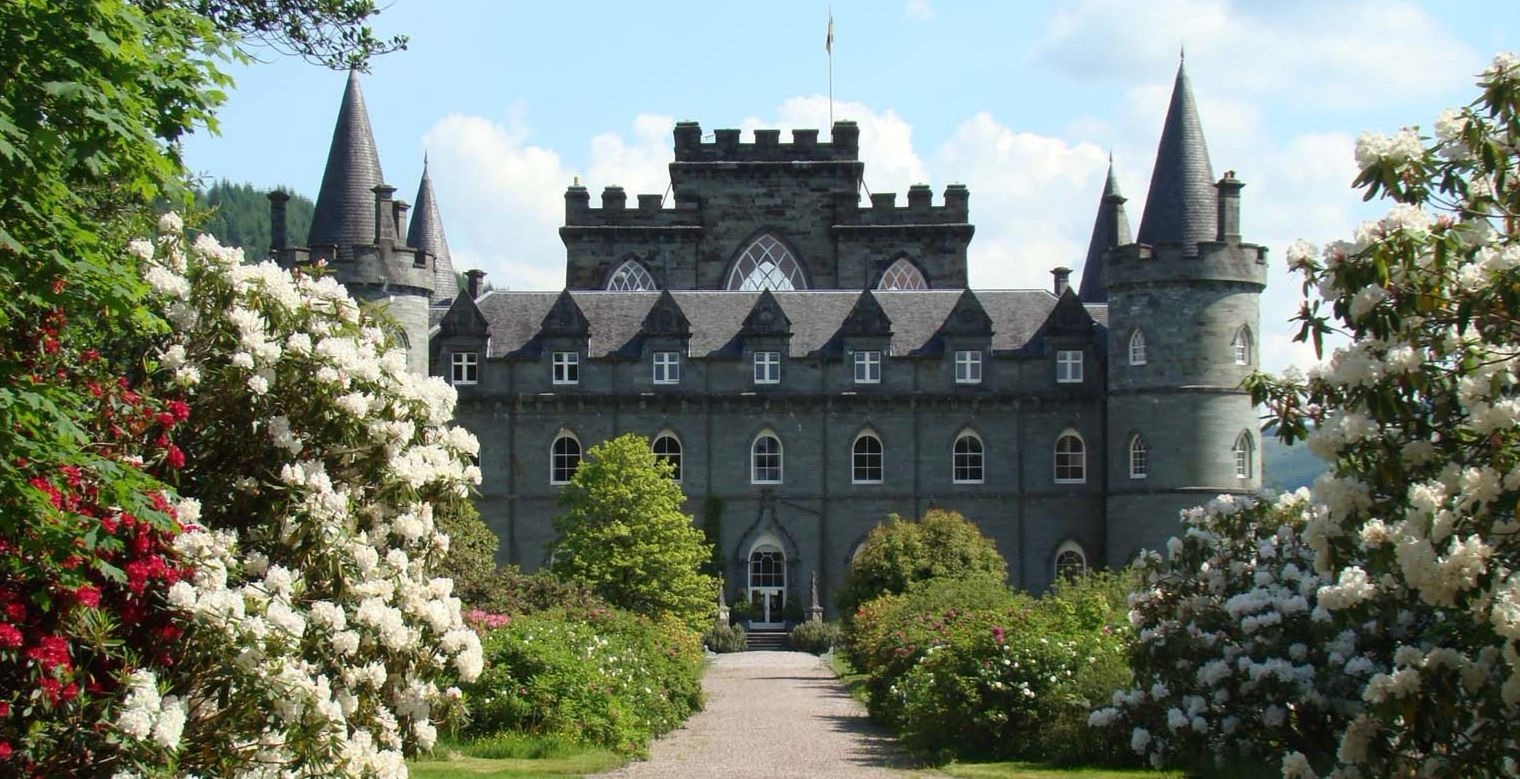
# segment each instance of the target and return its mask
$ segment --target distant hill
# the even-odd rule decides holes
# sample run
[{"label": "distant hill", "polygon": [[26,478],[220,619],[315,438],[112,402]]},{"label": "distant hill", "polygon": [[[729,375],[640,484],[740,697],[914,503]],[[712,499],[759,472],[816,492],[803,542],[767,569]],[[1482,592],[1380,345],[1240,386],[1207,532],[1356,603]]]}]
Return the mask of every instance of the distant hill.
[{"label": "distant hill", "polygon": [[[263,259],[268,253],[271,241],[270,228],[270,206],[267,196],[269,190],[257,189],[250,184],[234,184],[224,180],[214,183],[207,192],[196,192],[196,208],[215,210],[201,230],[213,234],[223,245],[242,247],[247,258],[254,260]],[[293,192],[287,206],[287,224],[289,239],[293,245],[305,245],[309,233],[314,207],[313,200]]]},{"label": "distant hill", "polygon": [[1291,446],[1284,445],[1273,435],[1263,433],[1264,472],[1263,477],[1263,487],[1280,491],[1290,491],[1302,487],[1311,486],[1315,478],[1326,470],[1326,463],[1313,454],[1305,443],[1300,441]]}]

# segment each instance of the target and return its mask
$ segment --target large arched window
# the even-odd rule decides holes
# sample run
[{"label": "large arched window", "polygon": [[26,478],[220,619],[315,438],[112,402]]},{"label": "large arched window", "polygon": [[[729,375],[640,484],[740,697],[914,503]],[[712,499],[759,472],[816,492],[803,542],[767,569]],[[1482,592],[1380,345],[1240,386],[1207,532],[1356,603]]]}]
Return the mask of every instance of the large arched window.
[{"label": "large arched window", "polygon": [[899,258],[884,272],[877,286],[877,290],[923,290],[930,288],[919,268],[906,258]]},{"label": "large arched window", "polygon": [[751,481],[756,484],[768,484],[781,483],[783,479],[783,470],[782,447],[780,440],[773,433],[765,432],[757,436],[752,443],[751,458]]},{"label": "large arched window", "polygon": [[1085,574],[1088,568],[1085,553],[1079,544],[1073,541],[1066,541],[1058,548],[1054,562],[1055,573],[1058,579],[1071,579]]},{"label": "large arched window", "polygon": [[551,450],[551,484],[564,484],[570,482],[578,468],[581,461],[581,444],[573,434],[568,432],[562,432],[553,442]]},{"label": "large arched window", "polygon": [[1254,442],[1249,431],[1243,431],[1237,438],[1233,448],[1236,478],[1247,479],[1251,478],[1254,472]]},{"label": "large arched window", "polygon": [[1147,362],[1147,342],[1142,330],[1137,328],[1132,334],[1129,340],[1128,350],[1129,364],[1134,366],[1145,365]]},{"label": "large arched window", "polygon": [[657,290],[658,286],[652,275],[642,263],[634,259],[627,259],[610,275],[606,289],[613,291],[638,291]]},{"label": "large arched window", "polygon": [[662,432],[654,440],[652,444],[652,451],[656,459],[671,464],[671,479],[678,483],[682,481],[682,446],[678,437],[670,432]]},{"label": "large arched window", "polygon": [[967,431],[960,434],[954,442],[952,459],[953,479],[954,483],[982,483],[984,479],[984,449],[982,440],[973,432]]},{"label": "large arched window", "polygon": [[1057,440],[1054,452],[1054,475],[1056,483],[1085,483],[1085,442],[1075,431],[1065,431]]},{"label": "large arched window", "polygon": [[852,482],[859,484],[876,484],[883,482],[883,447],[880,439],[873,432],[867,431],[856,437],[852,449]]},{"label": "large arched window", "polygon": [[1148,475],[1148,445],[1141,435],[1136,434],[1131,439],[1129,449],[1129,475],[1131,479],[1145,479]]},{"label": "large arched window", "polygon": [[726,288],[730,290],[754,291],[765,290],[800,290],[808,287],[799,264],[782,242],[768,234],[762,234],[749,244],[735,262],[728,278]]},{"label": "large arched window", "polygon": [[1248,326],[1242,326],[1236,333],[1232,341],[1232,347],[1234,362],[1238,365],[1251,365],[1253,353],[1253,339]]}]

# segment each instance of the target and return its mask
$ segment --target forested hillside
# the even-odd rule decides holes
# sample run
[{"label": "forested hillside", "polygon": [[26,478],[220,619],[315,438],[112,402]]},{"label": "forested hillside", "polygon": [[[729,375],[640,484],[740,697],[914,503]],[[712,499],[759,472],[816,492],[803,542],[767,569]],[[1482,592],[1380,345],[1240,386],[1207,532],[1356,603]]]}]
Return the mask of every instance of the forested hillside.
[{"label": "forested hillside", "polygon": [[1273,435],[1263,435],[1263,447],[1264,463],[1263,486],[1273,490],[1287,491],[1311,485],[1316,477],[1325,470],[1325,463],[1311,452],[1306,444],[1301,441],[1291,446],[1284,445]]},{"label": "forested hillside", "polygon": [[[242,247],[247,257],[257,259],[267,255],[270,244],[270,206],[267,196],[269,190],[257,189],[250,184],[234,184],[223,180],[215,183],[206,192],[196,192],[196,207],[213,211],[203,229],[213,235],[224,245]],[[288,237],[293,245],[305,245],[315,205],[313,201],[304,196],[292,193],[287,208]]]}]

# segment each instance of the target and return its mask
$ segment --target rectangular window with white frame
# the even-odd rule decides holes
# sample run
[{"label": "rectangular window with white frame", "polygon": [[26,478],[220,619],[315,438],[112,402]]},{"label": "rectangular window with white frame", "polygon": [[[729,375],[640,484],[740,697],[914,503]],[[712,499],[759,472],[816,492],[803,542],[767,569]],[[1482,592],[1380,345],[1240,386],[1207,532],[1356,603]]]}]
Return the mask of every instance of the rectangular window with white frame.
[{"label": "rectangular window with white frame", "polygon": [[552,359],[552,378],[553,384],[560,385],[578,384],[579,378],[579,354],[575,352],[554,352]]},{"label": "rectangular window with white frame", "polygon": [[780,352],[774,351],[758,351],[753,353],[753,375],[755,384],[775,384],[780,382],[781,359]]},{"label": "rectangular window with white frame", "polygon": [[873,350],[854,351],[854,384],[875,384],[881,381],[881,352]]},{"label": "rectangular window with white frame", "polygon": [[957,350],[954,355],[955,363],[955,383],[962,384],[977,384],[982,382],[982,352],[978,350]]},{"label": "rectangular window with white frame", "polygon": [[453,352],[451,356],[451,383],[455,385],[472,385],[477,383],[478,379],[479,356],[478,352],[472,351]]},{"label": "rectangular window with white frame", "polygon": [[1057,355],[1057,383],[1081,383],[1084,378],[1083,370],[1084,366],[1083,359],[1083,352],[1079,350],[1058,350]]},{"label": "rectangular window with white frame", "polygon": [[680,383],[680,353],[675,351],[658,351],[653,354],[653,383],[659,385],[674,385]]}]

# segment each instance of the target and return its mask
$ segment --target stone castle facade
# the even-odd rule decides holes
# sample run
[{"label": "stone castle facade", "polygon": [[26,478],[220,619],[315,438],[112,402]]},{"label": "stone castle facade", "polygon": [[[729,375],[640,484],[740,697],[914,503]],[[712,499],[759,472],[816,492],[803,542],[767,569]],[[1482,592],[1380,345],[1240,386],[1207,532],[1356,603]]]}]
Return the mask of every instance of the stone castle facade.
[{"label": "stone castle facade", "polygon": [[532,571],[545,563],[559,492],[589,446],[626,432],[642,433],[675,468],[693,516],[717,528],[729,602],[748,601],[757,625],[777,625],[796,613],[816,575],[825,607],[868,531],[891,512],[914,517],[933,507],[957,510],[976,522],[1008,561],[1011,584],[1038,592],[1067,570],[1122,565],[1143,548],[1159,548],[1176,530],[1178,511],[1222,492],[1251,492],[1262,483],[1256,418],[1239,382],[1257,365],[1258,301],[1266,279],[1266,249],[1241,241],[1239,181],[1230,172],[1215,180],[1186,72],[1179,70],[1140,227],[1133,239],[1112,170],[1099,202],[1079,289],[1071,288],[1067,268],[1054,269],[1051,289],[968,290],[966,250],[973,236],[967,188],[912,186],[904,203],[878,192],[862,207],[857,126],[836,121],[826,141],[814,130],[758,130],[747,144],[736,130],[717,130],[709,141],[695,122],[675,126],[670,206],[661,195],[639,195],[632,206],[620,187],[606,187],[596,208],[578,184],[565,192],[566,287],[558,292],[479,292],[479,272],[459,290],[430,181],[425,172],[404,240],[405,206],[384,183],[358,82],[350,76],[307,248],[288,247],[278,199],[273,202],[278,257],[291,264],[325,258],[359,298],[386,302],[406,333],[416,367],[447,378],[459,391],[457,421],[480,437],[483,481],[476,505],[501,542],[499,557]]}]

